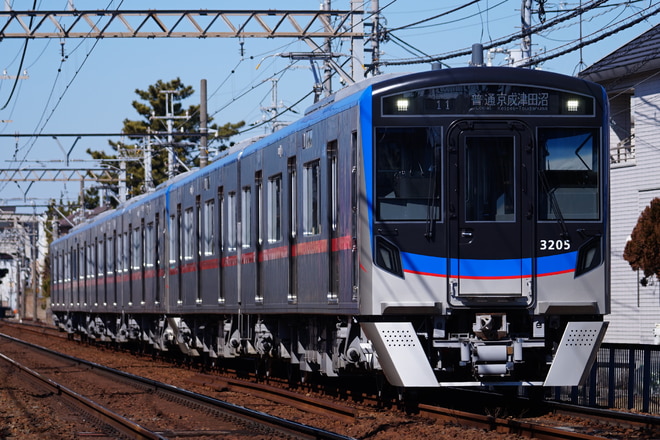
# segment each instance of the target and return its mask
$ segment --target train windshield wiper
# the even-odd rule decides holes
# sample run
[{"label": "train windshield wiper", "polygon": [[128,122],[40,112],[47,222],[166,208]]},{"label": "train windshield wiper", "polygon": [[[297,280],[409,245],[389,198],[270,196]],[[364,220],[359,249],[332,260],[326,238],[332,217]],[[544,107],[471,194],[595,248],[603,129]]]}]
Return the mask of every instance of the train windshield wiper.
[{"label": "train windshield wiper", "polygon": [[548,196],[550,200],[550,205],[553,213],[557,222],[561,229],[561,235],[563,238],[567,238],[569,234],[566,225],[562,212],[556,197],[555,192],[556,188],[550,188],[545,171],[539,171],[539,180],[541,184],[543,190]]}]

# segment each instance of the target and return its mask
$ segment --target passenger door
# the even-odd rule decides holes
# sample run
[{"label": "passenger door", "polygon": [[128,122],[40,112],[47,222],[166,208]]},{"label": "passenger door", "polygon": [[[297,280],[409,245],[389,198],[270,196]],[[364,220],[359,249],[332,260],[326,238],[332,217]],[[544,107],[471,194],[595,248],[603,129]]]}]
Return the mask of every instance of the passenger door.
[{"label": "passenger door", "polygon": [[521,123],[507,121],[500,123],[472,121],[463,121],[453,126],[448,132],[449,157],[447,174],[449,179],[447,199],[449,242],[448,276],[450,301],[456,305],[476,302],[487,303],[504,300],[524,304],[531,303],[532,282],[533,222],[532,185],[533,153],[531,132]]}]

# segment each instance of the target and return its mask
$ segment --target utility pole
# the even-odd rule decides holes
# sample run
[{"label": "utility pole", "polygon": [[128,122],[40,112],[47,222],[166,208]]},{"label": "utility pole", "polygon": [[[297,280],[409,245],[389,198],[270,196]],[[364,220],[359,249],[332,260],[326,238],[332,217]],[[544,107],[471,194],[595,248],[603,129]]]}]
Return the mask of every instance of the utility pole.
[{"label": "utility pole", "polygon": [[[152,164],[152,151],[151,136],[149,135],[146,139],[143,152],[144,158],[144,186],[145,192],[150,191],[153,187]],[[151,132],[151,128],[147,128],[149,134]]]},{"label": "utility pole", "polygon": [[166,116],[152,116],[152,119],[165,119],[167,123],[167,142],[166,147],[168,151],[168,174],[167,172],[168,179],[172,179],[175,175],[175,166],[176,160],[174,148],[173,133],[173,123],[175,119],[188,119],[188,115],[182,116],[174,116],[174,102],[173,95],[178,92],[175,90],[163,90],[159,92],[165,94],[166,98]]},{"label": "utility pole", "polygon": [[367,52],[371,52],[371,63],[369,67],[366,71],[369,76],[376,76],[382,73],[380,69],[380,23],[379,0],[371,0],[371,22],[365,24],[372,27],[372,31],[368,40],[370,44],[369,47],[364,49]]},{"label": "utility pole", "polygon": [[532,0],[522,0],[521,13],[522,38],[520,43],[521,51],[521,60],[529,60],[531,57],[531,47],[532,43],[531,40],[531,34],[528,32],[531,28],[531,6]]},{"label": "utility pole", "polygon": [[207,83],[206,79],[201,79],[200,84],[200,131],[202,135],[200,139],[199,156],[199,167],[204,168],[208,163],[208,130],[207,123],[208,125],[207,108]]},{"label": "utility pole", "polygon": [[[332,74],[332,68],[329,62],[329,58],[324,60],[323,67],[323,80],[322,84],[325,96],[329,96],[332,92],[332,84],[331,80]],[[326,37],[324,40],[323,50],[327,55],[332,53],[331,43],[331,39]],[[331,0],[324,0],[324,3],[321,10],[327,11],[331,11]],[[357,80],[354,76],[353,80]]]}]

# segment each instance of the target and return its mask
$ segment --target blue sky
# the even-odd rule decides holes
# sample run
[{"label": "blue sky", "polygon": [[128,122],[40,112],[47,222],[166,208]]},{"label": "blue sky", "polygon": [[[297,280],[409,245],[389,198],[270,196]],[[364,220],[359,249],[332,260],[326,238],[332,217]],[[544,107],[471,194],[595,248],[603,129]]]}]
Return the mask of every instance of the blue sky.
[{"label": "blue sky", "polygon": [[[278,99],[285,107],[294,104],[311,91],[313,80],[308,61],[292,62],[275,54],[283,52],[309,52],[309,47],[302,42],[285,39],[245,39],[242,46],[237,38],[198,39],[192,38],[145,39],[105,39],[29,40],[23,63],[29,79],[0,81],[0,121],[0,133],[118,133],[124,119],[139,119],[130,103],[137,98],[134,89],[145,89],[158,80],[168,81],[177,77],[198,91],[201,78],[208,82],[208,111],[217,123],[245,121],[251,123],[260,121],[264,114],[261,108],[271,105],[271,77],[278,77]],[[470,48],[472,43],[498,41],[520,31],[520,0],[446,0],[440,1],[380,0],[384,27],[393,29],[392,38],[381,46],[383,61],[410,60],[422,54],[432,55],[447,54]],[[532,37],[532,53],[555,52],[574,47],[581,34],[584,40],[598,39],[599,33],[624,25],[633,15],[658,8],[659,0],[629,1],[609,0],[600,7],[585,13],[581,19],[571,19]],[[0,168],[58,168],[66,156],[52,138],[2,137],[0,141]],[[541,64],[542,69],[572,75],[653,27],[660,14],[609,37]],[[236,9],[236,3],[200,1],[124,1],[36,0],[36,10],[65,10],[71,1],[78,10],[112,9],[133,10],[158,9]],[[23,199],[38,205],[50,198],[75,199],[80,189],[79,183],[0,183],[0,205],[24,204]],[[0,40],[0,67],[9,75],[17,75],[25,41],[16,39]],[[320,0],[284,0],[276,2],[247,0],[240,5],[241,9],[317,10]],[[85,137],[78,141],[70,155],[71,160],[89,160],[85,149],[107,149],[107,138]],[[579,5],[580,0],[545,2],[546,22]],[[382,67],[383,73],[428,70],[429,63]],[[32,10],[35,0],[7,0],[15,11]],[[457,67],[468,65],[469,56],[445,59],[446,66]],[[452,10],[468,3],[472,4],[458,11],[412,26],[408,25]],[[332,9],[349,9],[349,0],[333,0]],[[333,51],[347,53],[350,47],[346,41],[334,44]],[[60,144],[66,151],[73,145],[74,137],[61,137]],[[505,65],[505,56],[498,52],[493,59],[493,65]],[[294,108],[301,114],[312,101],[308,98]],[[246,133],[235,140],[265,132],[262,126]],[[500,49],[517,49],[520,41],[503,44]],[[200,102],[196,94],[183,103],[185,107]],[[297,115],[290,113],[280,116],[281,121],[292,121]],[[18,209],[23,212],[41,212],[41,207]],[[533,14],[532,24],[539,24],[539,15]],[[592,4],[592,0],[582,0],[583,6]],[[84,162],[72,162],[79,166],[91,164]],[[341,87],[335,79],[333,88]]]}]

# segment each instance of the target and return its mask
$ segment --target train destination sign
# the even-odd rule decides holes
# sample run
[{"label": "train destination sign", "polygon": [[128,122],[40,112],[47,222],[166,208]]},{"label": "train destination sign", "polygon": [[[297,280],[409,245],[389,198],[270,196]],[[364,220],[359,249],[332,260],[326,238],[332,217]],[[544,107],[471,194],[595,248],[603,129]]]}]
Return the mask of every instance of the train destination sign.
[{"label": "train destination sign", "polygon": [[590,116],[594,114],[594,102],[592,97],[576,94],[554,89],[506,84],[466,84],[419,89],[382,97],[383,115],[390,116],[427,115],[516,115],[539,116],[553,115],[574,116]]}]

